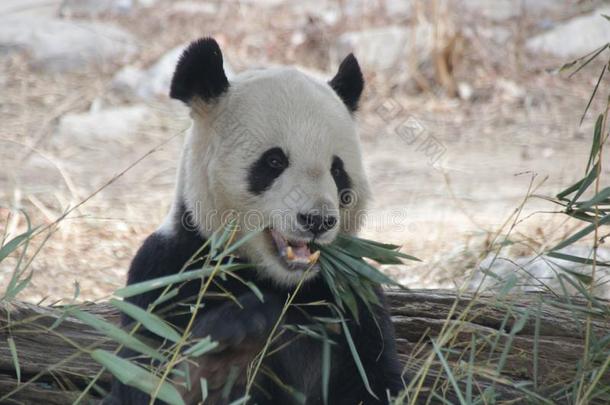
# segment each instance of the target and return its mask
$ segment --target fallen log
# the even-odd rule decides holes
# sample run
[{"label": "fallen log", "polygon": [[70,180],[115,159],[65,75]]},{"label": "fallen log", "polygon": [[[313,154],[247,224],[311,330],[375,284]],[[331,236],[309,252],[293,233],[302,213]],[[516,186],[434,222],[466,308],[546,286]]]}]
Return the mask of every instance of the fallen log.
[{"label": "fallen log", "polygon": [[[593,308],[584,299],[574,298],[567,299],[541,293],[522,293],[517,296],[473,295],[441,290],[388,291],[389,302],[396,330],[399,353],[404,364],[405,380],[409,386],[407,397],[422,402],[429,398],[433,404],[443,398],[450,402],[459,402],[455,389],[469,389],[473,398],[491,394],[498,401],[519,402],[544,397],[556,403],[565,402],[565,389],[576,377],[585,346],[586,314],[590,314],[591,336],[610,337],[610,307],[606,301],[597,301]],[[114,349],[115,345],[96,330],[76,319],[65,315],[60,307],[46,307],[20,302],[5,302],[0,304],[0,404],[69,404],[80,398],[85,403],[96,403],[112,379],[86,352],[95,348]],[[118,323],[118,313],[109,304],[83,304],[82,309],[98,315],[114,323]],[[99,372],[95,384],[82,396],[82,391]],[[610,384],[610,372],[600,377],[603,382]]]}]

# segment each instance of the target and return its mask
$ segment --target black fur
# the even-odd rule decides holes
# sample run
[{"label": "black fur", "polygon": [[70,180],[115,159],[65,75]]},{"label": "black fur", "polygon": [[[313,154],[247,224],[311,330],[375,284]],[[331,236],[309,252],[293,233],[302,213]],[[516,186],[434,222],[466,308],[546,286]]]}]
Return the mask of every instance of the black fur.
[{"label": "black fur", "polygon": [[357,110],[360,97],[364,87],[364,79],[358,63],[354,55],[350,53],[342,62],[339,67],[338,71],[334,78],[328,83],[335,91],[343,101],[350,112],[354,112]]},{"label": "black fur", "polygon": [[[214,287],[217,292],[221,286],[237,297],[241,305],[236,305],[233,301],[210,298],[204,299],[204,309],[194,325],[193,336],[205,336],[209,334],[220,343],[217,353],[203,357],[199,372],[210,381],[226,378],[230,362],[236,362],[237,354],[250,360],[259,351],[280,314],[286,298],[292,289],[280,288],[269,281],[258,279],[255,269],[243,269],[238,272],[243,281],[255,282],[264,297],[264,303],[260,301],[247,286],[231,277],[218,281],[221,285]],[[363,303],[359,303],[359,323],[346,314],[346,320],[372,389],[380,400],[375,400],[365,388],[343,335],[330,333],[337,345],[332,345],[331,375],[328,403],[333,405],[374,404],[388,404],[386,390],[395,395],[402,387],[401,370],[395,348],[393,327],[385,305],[375,308],[374,318]],[[303,337],[285,329],[282,337],[274,344],[278,346],[291,341],[289,345],[266,358],[263,365],[282,379],[283,383],[306,395],[308,405],[322,405],[321,368],[321,343],[314,338]],[[178,272],[183,265],[205,242],[197,232],[178,226],[173,236],[154,234],[147,238],[134,259],[128,275],[129,284]],[[304,284],[282,321],[283,325],[303,325],[314,324],[313,317],[332,317],[326,305],[298,305],[322,301],[333,302],[332,295],[322,278],[318,277]],[[296,403],[295,398],[260,371],[249,403],[263,405],[268,404],[287,405]],[[176,304],[191,302],[201,286],[199,282],[192,282],[182,288],[178,296],[155,311],[181,328],[185,328],[187,316],[174,315]],[[139,405],[148,403],[149,396],[114,380],[112,393],[105,404]],[[132,297],[129,301],[146,309],[157,297],[161,290]],[[243,391],[243,385],[236,383],[230,398],[239,398]],[[131,324],[131,319],[123,317],[122,321],[125,326]],[[125,350],[123,356],[130,357],[136,354]],[[226,403],[219,400],[205,403],[220,404]],[[383,294],[379,289],[378,296],[384,302]]]},{"label": "black fur", "polygon": [[170,91],[170,97],[188,103],[196,96],[207,102],[219,96],[229,88],[229,83],[224,71],[222,53],[216,41],[212,38],[202,38],[191,43],[183,53],[180,58],[172,79]]},{"label": "black fur", "polygon": [[[199,377],[208,380],[209,396],[206,405],[223,405],[242,396],[245,391],[245,366],[253,360],[277,323],[281,334],[273,342],[258,374],[248,403],[262,405],[288,405],[298,403],[285,386],[305,395],[307,405],[322,405],[322,343],[317,339],[299,334],[284,326],[307,325],[321,327],[316,319],[334,317],[327,306],[319,302],[333,303],[333,294],[320,276],[306,282],[278,323],[286,299],[293,289],[280,287],[267,278],[261,280],[255,268],[238,269],[238,277],[216,277],[203,301],[203,306],[193,326],[192,333],[194,337],[210,336],[220,344],[215,351],[197,358],[196,363],[188,366],[192,387],[199,387]],[[377,293],[383,305],[374,307],[372,314],[363,302],[357,302],[359,317],[358,322],[348,313],[345,318],[372,390],[377,399],[367,391],[354,361],[344,334],[331,328],[327,332],[336,344],[332,346],[328,405],[387,404],[387,391],[396,395],[402,388],[401,369],[395,347],[394,332],[382,291],[378,289]],[[190,216],[184,204],[175,215],[173,233],[152,233],[138,251],[129,269],[128,285],[176,273],[206,242],[196,230],[185,228]],[[172,81],[170,96],[186,103],[197,97],[209,102],[228,90],[229,84],[222,67],[222,55],[216,42],[209,38],[193,42],[181,57]],[[280,148],[272,148],[247,170],[250,193],[259,194],[267,190],[289,165],[289,159]],[[189,304],[193,303],[201,287],[201,279],[181,285],[176,296],[155,307],[155,313],[174,324],[178,330],[184,330],[190,317]],[[363,79],[357,62],[351,54],[342,63],[337,74],[330,83],[350,111],[355,111],[363,86]],[[114,379],[111,395],[105,400],[105,404],[144,405],[150,402],[149,396]],[[340,195],[351,189],[351,181],[340,158],[335,155],[331,171]],[[146,309],[158,298],[162,288],[129,298],[132,303]],[[232,367],[242,370],[228,396],[219,396]],[[186,404],[200,403],[201,393],[182,392]],[[123,350],[120,355],[146,363],[152,361],[128,350]],[[152,344],[162,348],[165,343],[151,334],[144,334]],[[255,283],[263,297],[262,302],[246,283]],[[122,324],[126,329],[134,321],[127,316],[122,316]],[[237,301],[220,298],[228,290]],[[281,379],[281,386],[272,377]]]},{"label": "black fur", "polygon": [[342,159],[337,156],[333,156],[333,161],[331,167],[331,173],[336,184],[339,194],[340,199],[340,203],[342,207],[346,207],[352,204],[352,200],[351,189],[352,185],[351,180],[349,176],[344,167]]},{"label": "black fur", "polygon": [[274,180],[278,178],[288,166],[289,162],[288,158],[281,148],[275,147],[264,152],[257,161],[252,164],[248,171],[248,188],[250,192],[256,195],[262,194],[265,191],[273,184]]}]

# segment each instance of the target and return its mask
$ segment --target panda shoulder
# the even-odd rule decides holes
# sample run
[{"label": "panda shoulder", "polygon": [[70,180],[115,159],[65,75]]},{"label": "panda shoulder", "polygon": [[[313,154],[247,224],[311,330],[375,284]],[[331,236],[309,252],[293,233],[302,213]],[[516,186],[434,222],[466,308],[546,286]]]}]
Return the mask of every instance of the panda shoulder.
[{"label": "panda shoulder", "polygon": [[[174,222],[172,228],[164,227],[160,228],[148,236],[139,249],[131,264],[128,275],[128,284],[177,273],[187,261],[191,258],[194,253],[204,245],[205,241],[196,228],[187,226],[181,222],[178,223]],[[182,217],[176,213],[177,217]]]}]

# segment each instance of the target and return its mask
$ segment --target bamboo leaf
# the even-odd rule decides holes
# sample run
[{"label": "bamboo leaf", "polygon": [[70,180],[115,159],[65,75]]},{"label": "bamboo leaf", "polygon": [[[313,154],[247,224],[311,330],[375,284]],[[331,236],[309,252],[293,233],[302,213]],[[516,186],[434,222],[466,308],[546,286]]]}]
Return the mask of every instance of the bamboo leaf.
[{"label": "bamboo leaf", "polygon": [[90,326],[105,334],[116,342],[134,350],[158,360],[164,360],[163,355],[118,327],[89,313],[73,308],[68,309],[69,315],[73,316]]},{"label": "bamboo leaf", "polygon": [[128,302],[115,299],[111,299],[110,303],[124,313],[142,324],[145,328],[159,336],[175,343],[180,341],[181,337],[175,330],[162,319],[156,315]]},{"label": "bamboo leaf", "polygon": [[[119,289],[115,291],[115,295],[119,297],[125,298],[140,294],[170,285],[184,282],[211,275],[215,268],[214,266],[206,266],[201,269],[187,271],[169,276],[166,276],[138,283],[135,283]],[[251,267],[249,264],[229,264],[225,265],[219,265],[219,269],[222,271],[234,271],[240,269]]]},{"label": "bamboo leaf", "polygon": [[32,276],[31,271],[27,278],[23,280],[19,280],[19,278],[22,274],[20,267],[21,260],[24,256],[30,239],[33,233],[36,229],[31,228],[29,221],[26,216],[28,223],[28,230],[12,239],[4,245],[0,247],[0,263],[20,247],[22,243],[26,243],[19,260],[6,287],[3,299],[8,300],[15,298],[29,283]]},{"label": "bamboo leaf", "polygon": [[214,258],[218,251],[223,251],[223,247],[227,242],[231,236],[235,231],[235,218],[231,218],[224,226],[213,233],[210,239],[211,243],[211,253]]},{"label": "bamboo leaf", "polygon": [[254,237],[258,235],[261,231],[262,230],[256,230],[247,234],[240,239],[234,243],[227,249],[226,249],[222,252],[222,256],[227,256],[234,252],[235,251],[245,243]]},{"label": "bamboo leaf", "polygon": [[575,62],[578,62],[584,60],[587,58],[589,58],[579,66],[575,71],[570,74],[570,78],[576,74],[585,67],[607,48],[610,44],[606,44],[582,57],[578,58]]},{"label": "bamboo leaf", "polygon": [[588,225],[580,231],[577,232],[570,237],[550,249],[550,251],[556,251],[566,247],[570,245],[584,237],[594,231],[598,227],[610,223],[610,215],[606,215],[599,220],[596,225],[595,223]]},{"label": "bamboo leaf", "polygon": [[348,344],[352,357],[363,382],[367,390],[375,399],[379,400],[379,399],[372,390],[369,383],[367,375],[356,348],[352,338],[351,334],[347,325],[342,315],[340,318],[346,340]]},{"label": "bamboo leaf", "polygon": [[330,376],[331,360],[331,349],[330,340],[324,328],[322,328],[324,332],[324,336],[325,338],[322,342],[322,381],[322,391],[323,401],[324,405],[328,405],[328,397]]},{"label": "bamboo leaf", "polygon": [[196,357],[200,356],[213,350],[218,346],[218,342],[212,341],[210,336],[208,336],[196,343],[184,352],[185,355]]},{"label": "bamboo leaf", "polygon": [[526,323],[529,318],[530,311],[528,308],[516,321],[513,325],[506,341],[504,344],[504,347],[496,368],[496,374],[500,375],[505,365],[510,351],[512,347],[512,343],[516,335],[525,327]]},{"label": "bamboo leaf", "polygon": [[16,375],[18,384],[19,383],[21,383],[21,372],[19,360],[16,346],[14,340],[11,335],[7,339],[7,341],[11,355],[12,360]]},{"label": "bamboo leaf", "polygon": [[245,405],[250,398],[249,396],[245,396],[232,402],[228,405]]},{"label": "bamboo leaf", "polygon": [[600,162],[597,162],[592,169],[584,179],[584,182],[580,186],[578,190],[572,199],[571,204],[573,205],[595,180],[598,176],[600,171]]},{"label": "bamboo leaf", "polygon": [[357,302],[356,298],[353,294],[351,288],[350,290],[349,285],[344,285],[339,289],[339,293],[338,297],[339,301],[343,302],[348,309],[349,309],[353,316],[356,322],[359,323],[359,314]]},{"label": "bamboo leaf", "polygon": [[171,288],[167,293],[163,294],[162,294],[152,303],[152,307],[157,307],[161,304],[177,296],[179,292],[179,288]]},{"label": "bamboo leaf", "polygon": [[204,378],[200,378],[200,383],[202,395],[202,403],[204,403],[208,396],[208,387],[207,380]]},{"label": "bamboo leaf", "polygon": [[224,400],[228,400],[234,385],[238,378],[240,373],[239,367],[235,365],[232,365],[229,370],[228,374],[225,379],[224,385],[221,392],[221,396]]},{"label": "bamboo leaf", "polygon": [[472,334],[471,337],[470,350],[469,357],[467,378],[466,385],[466,400],[468,404],[472,403],[472,397],[473,377],[473,373],[475,361],[476,345],[476,338],[474,334]]},{"label": "bamboo leaf", "polygon": [[342,262],[351,270],[356,272],[366,278],[377,283],[382,284],[394,285],[396,286],[403,287],[401,285],[372,266],[361,259],[357,259],[345,253],[340,249],[335,249],[331,250],[327,248],[323,248],[322,252],[334,257]]},{"label": "bamboo leaf", "polygon": [[30,272],[27,277],[23,279],[16,282],[16,284],[12,283],[7,288],[7,290],[3,299],[7,301],[13,299],[24,289],[28,286],[32,278],[33,274],[34,273]]},{"label": "bamboo leaf", "polygon": [[[594,261],[592,259],[584,258],[576,256],[558,252],[553,251],[546,253],[546,257],[547,256],[581,264],[592,265]],[[597,266],[610,267],[610,262],[595,261]]]},{"label": "bamboo leaf", "polygon": [[31,237],[31,236],[35,229],[30,230],[25,232],[19,235],[12,239],[0,248],[0,262],[1,262],[20,246],[22,242],[26,240]]},{"label": "bamboo leaf", "polygon": [[590,167],[595,160],[595,158],[600,150],[601,134],[604,118],[604,114],[600,114],[597,118],[594,131],[594,135],[589,158],[585,172],[588,172]]},{"label": "bamboo leaf", "polygon": [[131,362],[105,350],[97,349],[91,353],[91,357],[106,368],[109,371],[120,381],[124,384],[138,389],[150,395],[152,395],[160,384],[161,384],[156,397],[161,400],[173,405],[185,405],[181,396],[173,385],[166,381],[162,381],[156,376],[145,369]]},{"label": "bamboo leaf", "polygon": [[339,235],[333,246],[337,246],[355,257],[366,257],[376,261],[382,264],[402,264],[401,258],[409,260],[420,261],[418,258],[403,253],[398,251],[399,246],[395,245],[381,243],[357,237],[344,235]]},{"label": "bamboo leaf", "polygon": [[247,281],[245,284],[256,296],[261,302],[264,302],[264,297],[262,293],[258,287],[251,281]]},{"label": "bamboo leaf", "polygon": [[467,403],[463,397],[462,393],[453,373],[450,368],[445,357],[440,350],[434,339],[431,339],[432,345],[433,345],[433,349],[439,359],[458,398],[461,404],[466,405]]},{"label": "bamboo leaf", "polygon": [[[564,199],[566,196],[571,194],[578,190],[582,189],[584,191],[594,181],[597,176],[599,161],[585,177],[566,189],[556,195],[558,199]],[[573,198],[572,203],[578,198]]]},{"label": "bamboo leaf", "polygon": [[[605,73],[607,68],[607,64],[604,64],[600,73],[600,74],[593,91],[586,106],[580,121],[580,125],[582,125],[582,123],[594,99],[600,84]],[[577,71],[581,69],[598,55],[597,53],[593,56],[575,72],[574,73],[579,72]],[[603,50],[605,48],[602,48],[602,52]],[[606,44],[607,48],[608,44]]]},{"label": "bamboo leaf", "polygon": [[579,272],[565,267],[557,263],[553,263],[556,267],[565,273],[566,273],[572,276],[584,284],[589,285],[594,281],[592,276],[585,274]]},{"label": "bamboo leaf", "polygon": [[511,273],[512,274],[509,274],[507,278],[502,285],[501,289],[498,293],[498,297],[500,298],[504,298],[513,289],[517,283],[518,279],[516,275]]},{"label": "bamboo leaf", "polygon": [[606,205],[610,204],[610,187],[606,187],[600,191],[593,197],[589,200],[576,204],[579,210],[586,210],[596,205]]}]

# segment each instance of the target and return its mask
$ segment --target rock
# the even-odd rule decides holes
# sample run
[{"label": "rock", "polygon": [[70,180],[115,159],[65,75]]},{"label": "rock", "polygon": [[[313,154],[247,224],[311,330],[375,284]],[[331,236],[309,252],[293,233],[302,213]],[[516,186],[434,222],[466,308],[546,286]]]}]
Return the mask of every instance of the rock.
[{"label": "rock", "polygon": [[0,16],[6,16],[11,15],[43,17],[51,18],[56,17],[58,10],[61,5],[63,0],[2,0],[0,3]]},{"label": "rock", "polygon": [[412,2],[403,0],[385,0],[385,6],[386,14],[391,17],[397,17],[395,16],[403,17],[407,17],[411,16],[412,10]]},{"label": "rock", "polygon": [[218,10],[218,3],[206,2],[184,1],[176,1],[172,3],[172,10],[183,13],[192,15],[193,14],[215,14]]},{"label": "rock", "polygon": [[508,19],[518,15],[519,11],[519,7],[515,7],[514,1],[510,0],[462,0],[462,3],[465,8],[471,12],[478,14],[488,19],[496,21],[500,21]]},{"label": "rock", "polygon": [[[491,254],[480,263],[479,269],[469,283],[469,289],[474,290],[482,283],[484,289],[499,291],[512,279],[516,283],[514,288],[523,291],[539,291],[550,288],[554,291],[563,295],[561,283],[559,281],[559,275],[571,272],[587,275],[591,275],[591,266],[554,258],[535,256],[513,258],[509,261],[500,257],[494,260],[495,254]],[[591,249],[581,246],[570,246],[562,250],[562,253],[588,258],[592,257]],[[596,296],[610,298],[610,285],[600,283],[595,289]],[[598,282],[602,279],[607,279],[610,275],[610,268],[598,266],[596,272],[596,278]],[[610,261],[610,249],[599,248],[598,253],[598,261]],[[570,293],[577,292],[570,284],[564,281]],[[485,276],[485,272],[490,273]]]},{"label": "rock", "polygon": [[411,56],[411,50],[415,49],[415,54],[419,63],[428,59],[433,49],[433,27],[427,23],[420,23],[413,29],[393,26],[346,33],[340,36],[337,45],[337,57],[341,59],[350,52],[354,52],[360,62],[368,68],[383,70],[398,67],[404,69],[408,68],[408,60]]},{"label": "rock", "polygon": [[587,15],[576,17],[542,34],[536,36],[530,39],[526,43],[526,48],[533,53],[537,53],[541,52],[551,54],[561,58],[579,57],[600,47],[610,41],[610,22],[604,18],[601,14],[610,14],[610,8],[603,8]]},{"label": "rock", "polygon": [[112,89],[118,93],[128,95],[136,91],[137,88],[140,81],[144,75],[144,72],[136,67],[132,66],[126,66],[118,71],[113,78],[111,84]]},{"label": "rock", "polygon": [[502,78],[496,79],[496,86],[498,90],[500,90],[503,96],[508,99],[518,100],[523,99],[526,95],[526,90],[515,82],[514,81]]},{"label": "rock", "polygon": [[474,91],[471,85],[465,82],[458,82],[457,86],[458,96],[463,100],[467,101],[471,99],[473,95]]},{"label": "rock", "polygon": [[272,8],[280,6],[285,3],[285,0],[241,0],[237,3],[253,6],[258,7]]},{"label": "rock", "polygon": [[466,27],[464,31],[470,37],[477,36],[495,43],[496,44],[505,45],[510,39],[513,34],[510,29],[500,26],[488,27],[482,26],[472,27],[473,28]]},{"label": "rock", "polygon": [[411,15],[412,2],[407,0],[348,0],[343,3],[343,11],[348,15],[356,17],[364,15],[371,14],[371,11],[376,12],[382,7],[385,9],[386,15],[393,17],[407,17]]},{"label": "rock", "polygon": [[130,12],[136,7],[148,7],[153,6],[156,2],[156,0],[64,0],[60,8],[59,12],[61,16],[81,16],[89,17],[96,16],[104,13],[125,14]]},{"label": "rock", "polygon": [[161,95],[167,95],[169,92],[171,81],[175,68],[181,54],[186,46],[186,43],[170,50],[148,69],[144,73],[140,79],[135,93],[140,97],[145,98]]},{"label": "rock", "polygon": [[296,2],[291,6],[291,11],[296,15],[310,17],[319,19],[329,25],[334,25],[341,17],[341,8],[339,2],[324,0],[311,0]]},{"label": "rock", "polygon": [[60,8],[59,13],[62,16],[96,16],[103,13],[109,13],[124,14],[130,12],[134,5],[134,0],[64,0]]},{"label": "rock", "polygon": [[35,68],[49,72],[62,72],[78,70],[90,65],[103,66],[110,63],[123,62],[136,51],[135,41],[131,35],[125,31],[112,25],[92,22],[79,22],[28,16],[9,15],[0,18],[0,54],[17,51],[26,51],[31,57],[31,63]]},{"label": "rock", "polygon": [[457,8],[463,7],[470,12],[478,14],[485,18],[494,21],[502,21],[519,16],[522,12],[528,15],[538,15],[564,7],[566,6],[555,0],[461,0]]},{"label": "rock", "polygon": [[316,0],[300,1],[292,0],[290,8],[295,15],[309,16],[318,18],[328,25],[334,25],[344,16],[348,16],[356,18],[373,14],[379,14],[380,10],[384,10],[386,15],[394,18],[397,17],[405,18],[411,16],[411,1],[407,0],[347,0],[342,2],[338,2],[333,0]]},{"label": "rock", "polygon": [[106,141],[111,140],[119,141],[126,136],[133,135],[146,123],[153,117],[153,113],[147,106],[141,105],[133,105],[104,109],[82,113],[72,113],[62,116],[59,121],[56,139],[59,142],[74,142],[80,144],[98,144],[102,140]]},{"label": "rock", "polygon": [[[124,95],[147,99],[154,97],[166,97],[169,93],[171,81],[175,68],[179,58],[187,44],[183,44],[170,50],[151,66],[148,69],[142,70],[132,66],[126,66],[118,72],[113,79],[111,85],[114,90]],[[227,62],[225,56],[225,72],[230,81],[234,74],[232,69]]]}]

